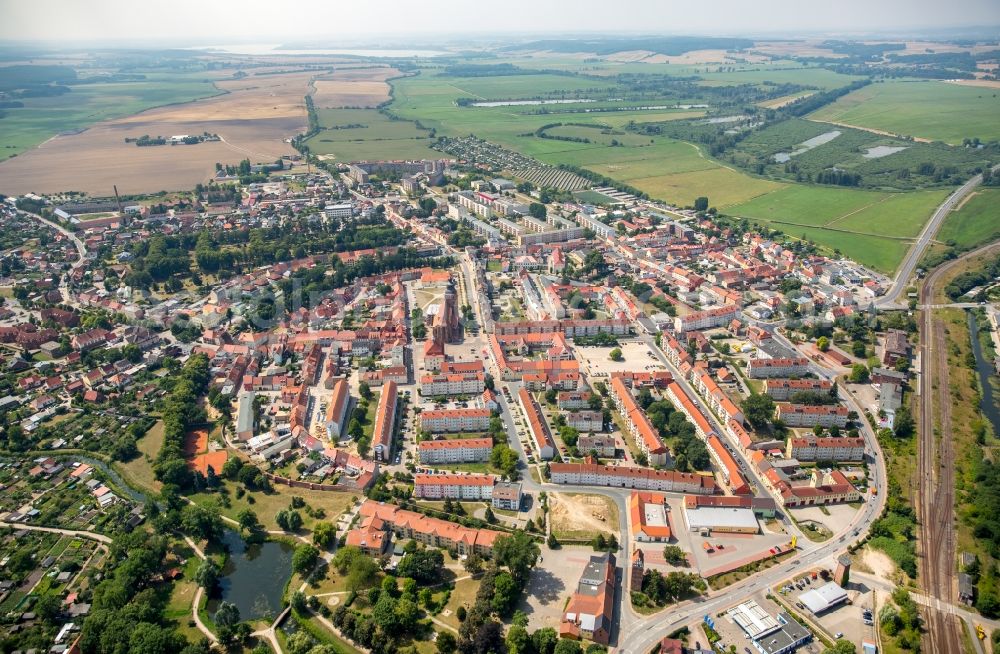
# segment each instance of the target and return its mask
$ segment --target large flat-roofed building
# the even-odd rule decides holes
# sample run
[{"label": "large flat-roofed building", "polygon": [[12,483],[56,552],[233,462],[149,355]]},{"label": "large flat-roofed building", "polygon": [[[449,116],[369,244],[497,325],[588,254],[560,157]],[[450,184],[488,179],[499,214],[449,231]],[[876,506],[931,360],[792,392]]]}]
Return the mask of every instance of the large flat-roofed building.
[{"label": "large flat-roofed building", "polygon": [[495,480],[493,476],[480,474],[416,474],[414,478],[414,496],[419,499],[428,499],[487,500],[491,499]]},{"label": "large flat-roofed building", "polygon": [[493,444],[492,437],[480,438],[444,440],[431,440],[423,441],[418,444],[419,459],[422,464],[463,463],[488,461],[492,452]]},{"label": "large flat-roofed building", "polygon": [[751,508],[712,506],[690,508],[686,502],[683,511],[686,524],[690,532],[699,532],[706,530],[711,533],[725,533],[756,534],[759,530],[759,526],[755,512]]},{"label": "large flat-roofed building", "polygon": [[798,596],[800,601],[812,614],[819,614],[848,601],[848,594],[843,588],[833,581],[817,588],[811,589]]},{"label": "large flat-roofed building", "polygon": [[491,412],[486,408],[459,408],[457,409],[433,410],[425,410],[420,415],[421,429],[432,433],[451,432],[485,432],[489,427]]},{"label": "large flat-roofed building", "polygon": [[785,612],[779,612],[775,619],[753,600],[750,600],[730,609],[727,613],[732,620],[744,630],[756,650],[762,654],[789,654],[812,639],[812,633]]},{"label": "large flat-roofed building", "polygon": [[609,645],[614,609],[616,570],[616,559],[612,553],[591,556],[581,576],[577,589],[568,602],[560,624],[559,633],[561,637],[575,640],[585,639],[605,645]]}]

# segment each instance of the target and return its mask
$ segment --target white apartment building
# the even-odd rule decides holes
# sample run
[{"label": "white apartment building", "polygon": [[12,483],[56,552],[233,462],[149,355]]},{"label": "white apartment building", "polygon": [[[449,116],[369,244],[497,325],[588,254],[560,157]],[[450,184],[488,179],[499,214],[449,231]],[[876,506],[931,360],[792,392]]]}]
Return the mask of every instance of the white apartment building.
[{"label": "white apartment building", "polygon": [[747,364],[747,375],[751,378],[773,378],[795,376],[800,376],[808,373],[809,360],[802,357],[792,358],[760,358],[750,359]]},{"label": "white apartment building", "polygon": [[493,476],[478,474],[459,475],[445,474],[417,474],[414,478],[414,496],[419,499],[488,500],[492,498],[492,492],[495,481]]},{"label": "white apartment building", "polygon": [[460,408],[458,409],[434,410],[425,410],[420,415],[421,429],[432,433],[453,432],[485,432],[489,427],[491,412],[486,408]]},{"label": "white apartment building", "polygon": [[862,461],[865,454],[865,442],[863,437],[808,437],[789,439],[786,448],[786,456],[801,461]]},{"label": "white apartment building", "polygon": [[849,410],[843,406],[819,406],[779,403],[776,409],[775,417],[790,427],[812,427],[819,426],[824,428],[837,427],[842,428],[847,426]]}]

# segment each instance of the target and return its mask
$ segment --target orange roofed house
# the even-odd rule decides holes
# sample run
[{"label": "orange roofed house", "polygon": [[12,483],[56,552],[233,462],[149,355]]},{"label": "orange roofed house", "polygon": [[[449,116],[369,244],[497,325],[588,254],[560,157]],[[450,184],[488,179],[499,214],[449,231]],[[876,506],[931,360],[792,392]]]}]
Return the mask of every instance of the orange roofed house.
[{"label": "orange roofed house", "polygon": [[571,639],[586,639],[605,645],[610,642],[614,604],[616,569],[616,561],[613,554],[607,553],[597,556],[592,556],[582,574],[576,591],[569,600],[558,631],[561,637]]},{"label": "orange roofed house", "polygon": [[503,534],[489,529],[473,529],[435,518],[431,518],[415,512],[404,510],[392,505],[366,500],[362,505],[358,513],[363,517],[362,530],[368,522],[367,518],[378,518],[381,529],[390,530],[399,538],[410,538],[429,546],[454,550],[460,555],[476,554],[490,556],[497,538]]}]

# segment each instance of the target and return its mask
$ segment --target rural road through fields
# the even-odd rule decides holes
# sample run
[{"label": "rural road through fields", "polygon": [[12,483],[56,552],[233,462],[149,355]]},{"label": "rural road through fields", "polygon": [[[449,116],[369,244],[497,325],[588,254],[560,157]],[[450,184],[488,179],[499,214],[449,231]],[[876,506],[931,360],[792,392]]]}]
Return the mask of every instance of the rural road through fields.
[{"label": "rural road through fields", "polygon": [[[876,304],[881,307],[886,307],[897,304],[900,295],[907,284],[924,252],[936,234],[946,216],[959,205],[966,195],[982,182],[982,174],[974,177],[953,192],[935,211],[908,252],[897,273],[889,290]],[[993,168],[993,172],[1000,171],[1000,164]]]}]

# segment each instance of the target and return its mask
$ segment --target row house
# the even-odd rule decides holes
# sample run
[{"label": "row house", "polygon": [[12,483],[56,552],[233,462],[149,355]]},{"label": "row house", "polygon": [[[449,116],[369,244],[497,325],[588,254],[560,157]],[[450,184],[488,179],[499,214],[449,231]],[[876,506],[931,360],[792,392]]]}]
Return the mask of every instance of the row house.
[{"label": "row house", "polygon": [[616,376],[611,379],[611,392],[617,409],[624,420],[635,443],[647,458],[649,465],[666,465],[668,450],[643,410],[637,405],[630,391],[625,385],[621,378]]},{"label": "row house", "polygon": [[398,390],[395,382],[389,381],[383,387],[376,410],[376,419],[372,437],[373,454],[375,459],[381,461],[390,461],[392,447],[393,435],[396,418],[397,408]]},{"label": "row house", "polygon": [[441,499],[464,500],[491,500],[495,479],[492,475],[476,474],[415,474],[414,479],[414,496],[419,499],[437,500]]},{"label": "row house", "polygon": [[832,461],[836,462],[849,461],[863,461],[865,454],[865,442],[863,437],[821,437],[810,436],[803,438],[795,438],[789,439],[786,448],[786,456],[801,461]]},{"label": "row house", "polygon": [[791,358],[758,358],[750,359],[747,364],[747,376],[751,378],[772,378],[802,376],[809,372],[809,360],[802,357],[793,357]]},{"label": "row house", "polygon": [[519,400],[529,425],[529,430],[541,460],[551,460],[555,454],[555,445],[539,406],[528,390],[522,386],[518,393]]},{"label": "row house", "polygon": [[691,374],[691,380],[692,384],[707,402],[713,411],[722,418],[724,423],[731,420],[741,423],[745,420],[741,410],[735,404],[719,387],[708,371],[701,371],[694,369]]},{"label": "row house", "polygon": [[396,506],[377,503],[367,499],[361,506],[359,513],[363,518],[374,517],[379,519],[384,527],[394,532],[398,537],[412,539],[431,547],[436,547],[453,551],[462,556],[476,554],[491,557],[495,541],[503,533],[488,529],[473,529],[435,518],[431,518],[415,512],[400,509]]},{"label": "row house", "polygon": [[785,403],[778,403],[775,413],[776,420],[780,420],[790,427],[804,427],[809,428],[819,426],[825,428],[837,427],[842,428],[847,426],[849,411],[845,406],[833,406],[821,405],[817,406]]},{"label": "row house", "polygon": [[802,392],[808,392],[830,394],[835,385],[830,380],[810,379],[786,379],[774,378],[765,380],[763,384],[763,393],[778,401],[786,401],[794,394]]},{"label": "row house", "polygon": [[676,316],[674,322],[674,332],[680,334],[690,331],[702,330],[726,326],[737,316],[740,308],[736,305],[727,305],[722,307],[691,313],[684,316]]},{"label": "row house", "polygon": [[83,333],[74,335],[71,340],[71,344],[74,349],[78,351],[83,352],[106,344],[111,333],[101,328],[95,328]]},{"label": "row house", "polygon": [[696,405],[680,385],[676,383],[671,383],[667,388],[666,394],[676,408],[683,412],[695,426],[696,432],[702,439],[707,439],[710,434],[714,434],[715,432],[708,419],[704,414]]},{"label": "row house", "polygon": [[425,440],[418,444],[419,461],[423,464],[441,464],[477,462],[489,461],[492,452],[493,442],[492,438],[479,438],[443,440]]},{"label": "row house", "polygon": [[432,433],[451,432],[483,432],[488,429],[492,413],[486,408],[460,408],[458,409],[432,410],[425,410],[420,415],[421,429]]},{"label": "row house", "polygon": [[839,470],[822,471],[814,468],[808,485],[793,486],[782,482],[777,484],[777,490],[781,498],[782,505],[787,508],[856,502],[861,499],[860,493],[845,475]]},{"label": "row house", "polygon": [[325,427],[329,439],[339,439],[346,427],[347,413],[350,401],[348,382],[344,379],[340,379],[335,382],[328,401],[325,419]]},{"label": "row house", "polygon": [[453,395],[478,395],[482,393],[485,387],[485,375],[482,371],[472,373],[436,374],[423,375],[420,379],[421,393],[424,397],[431,397]]},{"label": "row house", "polygon": [[714,434],[710,434],[706,440],[709,453],[716,464],[725,483],[735,495],[747,495],[753,492],[741,471],[740,467],[719,438]]},{"label": "row house", "polygon": [[713,494],[718,492],[718,486],[711,475],[626,466],[608,466],[589,463],[551,463],[550,468],[550,476],[553,483],[567,485],[586,485],[696,494]]}]

